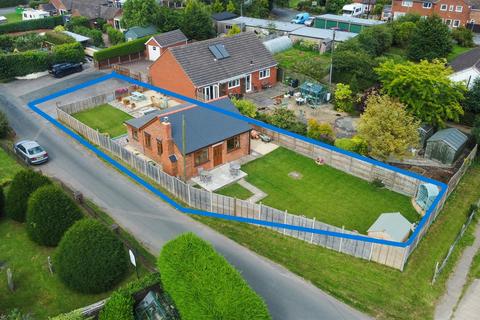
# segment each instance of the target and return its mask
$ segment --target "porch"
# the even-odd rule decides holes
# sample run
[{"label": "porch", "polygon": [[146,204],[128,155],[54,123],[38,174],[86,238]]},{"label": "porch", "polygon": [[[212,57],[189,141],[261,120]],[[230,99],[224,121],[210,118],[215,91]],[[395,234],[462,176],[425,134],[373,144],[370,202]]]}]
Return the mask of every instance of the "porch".
[{"label": "porch", "polygon": [[225,186],[236,182],[244,178],[247,174],[240,170],[240,165],[233,162],[227,163],[210,170],[204,172],[198,176],[191,179],[192,182],[198,185],[204,189],[208,191],[214,191],[221,188]]}]

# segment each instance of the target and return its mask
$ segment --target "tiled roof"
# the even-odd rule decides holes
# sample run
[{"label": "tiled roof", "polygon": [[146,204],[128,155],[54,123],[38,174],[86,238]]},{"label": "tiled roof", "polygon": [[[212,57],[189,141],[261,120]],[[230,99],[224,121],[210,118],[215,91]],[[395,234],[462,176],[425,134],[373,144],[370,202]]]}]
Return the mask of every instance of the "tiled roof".
[{"label": "tiled roof", "polygon": [[[216,38],[181,46],[173,47],[169,49],[192,82],[198,87],[214,83],[219,81],[233,78],[265,68],[278,65],[272,55],[265,47],[255,34],[251,33],[241,33],[230,37]],[[217,44],[223,44],[230,56],[223,59],[216,59],[208,47]]]},{"label": "tiled roof", "polygon": [[148,36],[153,34],[157,32],[157,31],[156,27],[152,25],[152,26],[145,27],[135,26],[130,28],[125,32],[125,36],[127,39],[130,38],[136,38],[136,39]]},{"label": "tiled roof", "polygon": [[238,17],[238,15],[234,13],[228,12],[219,12],[221,13],[216,13],[211,16],[213,20],[220,21],[231,19]]},{"label": "tiled roof", "polygon": [[179,29],[178,29],[171,31],[160,34],[153,36],[153,37],[156,41],[161,47],[165,47],[174,44],[181,42],[184,42],[188,40],[184,33]]}]

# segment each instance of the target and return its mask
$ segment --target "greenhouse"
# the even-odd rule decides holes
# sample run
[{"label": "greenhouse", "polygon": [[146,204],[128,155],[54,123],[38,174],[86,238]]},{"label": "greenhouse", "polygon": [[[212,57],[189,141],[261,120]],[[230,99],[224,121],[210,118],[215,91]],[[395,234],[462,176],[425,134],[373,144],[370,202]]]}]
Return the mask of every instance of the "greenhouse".
[{"label": "greenhouse", "polygon": [[432,204],[438,195],[439,191],[437,186],[436,186],[432,184],[427,183],[423,184],[420,184],[415,198],[415,202],[419,205],[422,210],[425,210],[429,208]]},{"label": "greenhouse", "polygon": [[307,103],[315,104],[319,104],[324,102],[328,99],[327,98],[328,91],[326,87],[320,84],[316,83],[308,82],[304,82],[300,87],[300,91],[303,97],[306,99]]},{"label": "greenhouse", "polygon": [[455,128],[449,128],[447,129],[439,130],[427,140],[426,146],[425,157],[429,159],[436,160],[444,164],[450,165],[453,164],[458,157],[463,151],[467,142],[468,137],[459,130]]},{"label": "greenhouse", "polygon": [[267,41],[266,40],[263,44],[271,54],[274,54],[279,53],[285,51],[289,49],[293,46],[292,40],[287,36],[283,36]]}]

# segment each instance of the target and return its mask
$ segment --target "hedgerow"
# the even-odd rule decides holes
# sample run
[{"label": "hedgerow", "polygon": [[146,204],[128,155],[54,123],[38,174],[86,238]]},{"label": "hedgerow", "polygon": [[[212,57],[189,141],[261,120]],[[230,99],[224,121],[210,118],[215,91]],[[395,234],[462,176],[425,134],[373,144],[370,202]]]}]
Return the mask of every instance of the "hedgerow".
[{"label": "hedgerow", "polygon": [[74,43],[76,42],[74,38],[62,32],[51,31],[47,31],[45,34],[45,40],[55,45],[59,45],[67,43]]},{"label": "hedgerow", "polygon": [[52,50],[53,58],[53,62],[56,63],[69,62],[76,63],[83,62],[85,58],[85,54],[83,46],[77,42],[72,43],[68,43],[60,45],[54,46]]},{"label": "hedgerow", "polygon": [[145,42],[151,37],[142,38],[123,43],[104,49],[98,51],[94,53],[94,59],[97,61],[102,61],[107,59],[136,53],[145,51]]},{"label": "hedgerow", "polygon": [[5,210],[8,217],[19,222],[24,222],[26,214],[29,196],[40,187],[52,183],[49,179],[41,174],[31,170],[24,170],[19,172],[14,176],[7,194],[6,201]]},{"label": "hedgerow", "polygon": [[15,7],[13,6],[23,5],[28,3],[28,0],[4,0],[0,1],[0,8]]},{"label": "hedgerow", "polygon": [[87,219],[83,219],[76,222],[65,234],[61,240],[56,250],[54,258],[54,263],[58,276],[66,285],[72,289],[82,293],[98,293],[107,291],[113,288],[126,274],[128,270],[128,259],[126,251],[121,241],[114,235],[112,231],[98,221]]},{"label": "hedgerow", "polygon": [[63,24],[63,16],[52,16],[54,17],[49,17],[42,19],[35,19],[9,23],[0,25],[0,34],[13,32],[17,32],[33,30],[40,29],[53,29],[55,26]]},{"label": "hedgerow", "polygon": [[183,320],[206,319],[271,319],[265,303],[248,285],[237,270],[228,263],[225,258],[216,252],[212,246],[192,233],[187,233],[167,243],[162,250],[157,265],[160,271],[162,284],[174,301]]},{"label": "hedgerow", "polygon": [[26,218],[28,235],[32,240],[41,245],[50,246],[56,246],[59,242],[64,234],[75,222],[83,217],[81,210],[72,199],[65,194],[65,192],[58,187],[53,185],[47,185],[41,187],[31,194],[28,203],[27,214]]},{"label": "hedgerow", "polygon": [[3,188],[4,187],[0,186],[0,218],[4,215],[5,209],[5,198]]}]

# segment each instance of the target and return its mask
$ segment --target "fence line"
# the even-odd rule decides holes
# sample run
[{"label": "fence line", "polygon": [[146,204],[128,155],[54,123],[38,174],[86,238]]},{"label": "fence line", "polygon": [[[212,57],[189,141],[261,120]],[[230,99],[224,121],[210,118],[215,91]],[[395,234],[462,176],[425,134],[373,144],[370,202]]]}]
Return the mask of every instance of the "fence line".
[{"label": "fence line", "polygon": [[[330,231],[346,234],[358,234],[358,233],[333,226],[301,216],[291,214],[265,205],[261,205],[195,188],[174,177],[167,174],[154,164],[139,157],[118,144],[107,136],[89,127],[72,117],[69,113],[88,109],[105,102],[111,97],[107,95],[101,95],[83,101],[57,107],[57,113],[58,119],[79,133],[91,142],[106,150],[129,165],[133,169],[150,178],[173,195],[191,207],[207,211],[228,215],[286,224],[319,230]],[[381,179],[388,189],[413,197],[421,180],[403,175],[394,171],[341,154],[304,141],[293,138],[262,128],[256,129],[268,134],[279,144],[294,151],[314,159],[321,158],[330,166],[365,180],[371,181],[375,179]],[[445,195],[415,240],[413,244],[407,247],[398,247],[359,240],[350,239],[334,236],[274,227],[265,227],[295,238],[320,246],[402,270],[408,258],[442,207],[446,197]],[[458,176],[458,181],[468,167],[467,161],[461,168],[462,174]],[[475,153],[468,156],[473,158]]]}]

